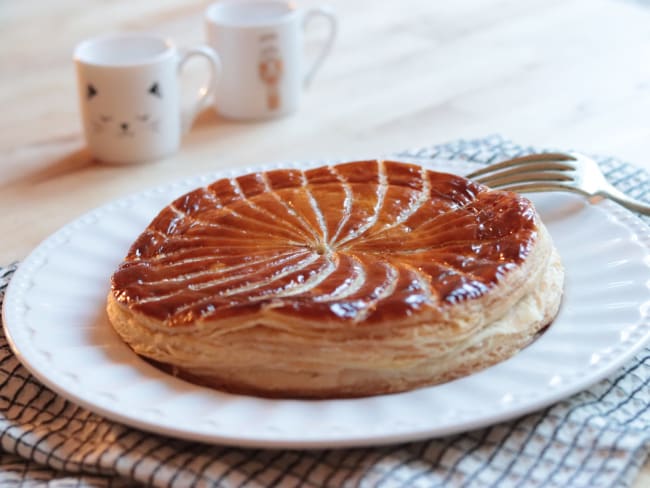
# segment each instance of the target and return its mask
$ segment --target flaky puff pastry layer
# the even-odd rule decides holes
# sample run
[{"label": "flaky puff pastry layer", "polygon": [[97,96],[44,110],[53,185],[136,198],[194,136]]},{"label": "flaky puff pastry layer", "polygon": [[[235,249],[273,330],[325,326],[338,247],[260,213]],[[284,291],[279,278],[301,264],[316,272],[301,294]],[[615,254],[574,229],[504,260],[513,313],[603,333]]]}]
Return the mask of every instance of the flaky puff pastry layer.
[{"label": "flaky puff pastry layer", "polygon": [[367,161],[310,170],[281,170],[219,181],[181,197],[160,213],[135,243],[114,278],[107,308],[111,323],[123,340],[138,354],[159,363],[174,374],[194,382],[229,391],[274,397],[321,398],[364,396],[395,392],[447,381],[484,368],[511,356],[531,341],[556,316],[562,295],[563,269],[549,235],[530,202],[512,193],[496,192],[456,176],[426,170],[415,165],[386,161]]}]

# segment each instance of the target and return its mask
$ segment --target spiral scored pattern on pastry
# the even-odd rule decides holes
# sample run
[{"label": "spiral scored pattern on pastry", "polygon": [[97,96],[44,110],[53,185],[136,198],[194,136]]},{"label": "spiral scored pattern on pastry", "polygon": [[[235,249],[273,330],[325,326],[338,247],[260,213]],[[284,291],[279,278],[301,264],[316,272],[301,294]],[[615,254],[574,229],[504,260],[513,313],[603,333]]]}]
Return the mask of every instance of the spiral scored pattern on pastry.
[{"label": "spiral scored pattern on pastry", "polygon": [[305,170],[282,169],[223,179],[184,195],[162,210],[135,242],[113,277],[107,310],[113,327],[135,352],[162,365],[183,378],[220,389],[266,396],[323,398],[370,395],[402,391],[463,376],[507,358],[529,343],[556,315],[562,294],[563,270],[552,241],[530,201],[511,192],[494,191],[463,178],[400,162],[371,160]]}]

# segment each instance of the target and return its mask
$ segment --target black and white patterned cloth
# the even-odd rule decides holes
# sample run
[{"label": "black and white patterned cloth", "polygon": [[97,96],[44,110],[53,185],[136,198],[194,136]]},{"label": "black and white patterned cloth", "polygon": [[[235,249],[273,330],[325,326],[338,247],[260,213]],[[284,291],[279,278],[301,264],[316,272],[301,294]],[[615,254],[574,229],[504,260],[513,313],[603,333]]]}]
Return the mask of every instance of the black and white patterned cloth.
[{"label": "black and white patterned cloth", "polygon": [[[242,449],[188,442],[146,433],[107,420],[57,396],[34,379],[13,355],[2,332],[0,336],[0,486],[115,487],[145,485],[179,487],[199,486],[236,487],[304,486],[309,487],[413,487],[452,486],[491,487],[606,487],[631,486],[650,449],[650,346],[609,378],[583,392],[540,411],[507,423],[444,438],[378,448],[306,451]],[[398,155],[473,162],[483,164],[535,151],[495,136],[477,140],[466,140],[403,152]],[[650,175],[644,171],[611,158],[599,160],[609,179],[628,194],[650,202]],[[16,266],[0,267],[0,302]]]}]

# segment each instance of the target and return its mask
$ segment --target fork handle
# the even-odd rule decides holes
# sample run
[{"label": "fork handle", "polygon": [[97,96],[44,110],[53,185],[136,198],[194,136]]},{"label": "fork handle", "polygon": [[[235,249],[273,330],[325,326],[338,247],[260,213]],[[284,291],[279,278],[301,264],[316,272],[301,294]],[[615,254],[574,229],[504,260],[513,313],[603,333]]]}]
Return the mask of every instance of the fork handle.
[{"label": "fork handle", "polygon": [[634,211],[647,216],[650,216],[650,206],[632,198],[609,184],[607,190],[603,190],[598,193],[598,196],[608,198],[615,201],[627,209]]}]

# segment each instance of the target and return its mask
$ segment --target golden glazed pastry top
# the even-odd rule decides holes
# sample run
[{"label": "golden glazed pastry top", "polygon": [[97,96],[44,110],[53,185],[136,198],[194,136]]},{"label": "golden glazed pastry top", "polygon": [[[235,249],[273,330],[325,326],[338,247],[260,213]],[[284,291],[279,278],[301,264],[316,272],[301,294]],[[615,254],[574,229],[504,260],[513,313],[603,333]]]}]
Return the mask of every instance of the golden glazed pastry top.
[{"label": "golden glazed pastry top", "polygon": [[[538,239],[537,215],[529,201],[513,193],[493,191],[458,176],[431,171],[412,164],[373,160],[307,169],[281,169],[222,179],[182,196],[161,211],[131,247],[126,258],[112,278],[112,295],[119,304],[168,328],[199,326],[202,322],[272,313],[319,327],[371,327],[375,324],[421,322],[455,325],[471,314],[466,307],[453,306],[478,301],[485,307],[487,294],[525,261]],[[525,269],[520,269],[510,287],[525,279]]]}]

